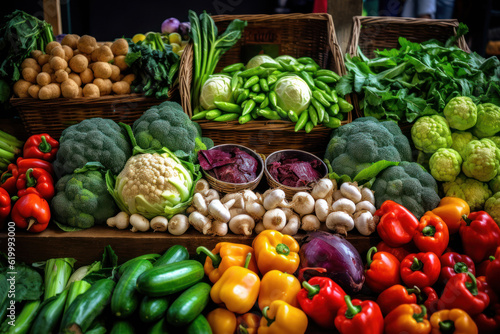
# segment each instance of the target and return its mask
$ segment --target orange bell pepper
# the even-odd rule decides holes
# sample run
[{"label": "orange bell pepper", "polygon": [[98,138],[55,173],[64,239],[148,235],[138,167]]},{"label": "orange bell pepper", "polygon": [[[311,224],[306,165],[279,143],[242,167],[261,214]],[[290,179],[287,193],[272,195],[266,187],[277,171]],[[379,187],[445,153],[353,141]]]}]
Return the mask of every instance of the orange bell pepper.
[{"label": "orange bell pepper", "polygon": [[237,325],[236,334],[257,334],[258,329],[260,324],[261,316],[255,313],[246,313],[237,317]]},{"label": "orange bell pepper", "polygon": [[248,252],[252,254],[248,269],[258,274],[258,269],[255,261],[253,248],[248,245],[224,242],[219,242],[211,252],[205,247],[201,246],[196,249],[198,254],[203,253],[207,255],[204,265],[204,270],[209,279],[212,283],[216,283],[227,269],[233,266],[237,266],[244,267]]},{"label": "orange bell pepper", "polygon": [[478,330],[477,326],[470,316],[464,311],[460,309],[455,308],[450,310],[444,310],[438,311],[432,314],[430,318],[431,330],[431,334],[453,333],[456,334],[477,334]]},{"label": "orange bell pepper", "polygon": [[308,323],[308,319],[306,314],[298,308],[296,308],[281,300],[277,300],[272,302],[270,306],[266,306],[263,310],[263,316],[258,330],[258,334],[281,334],[285,333],[290,334],[302,334],[306,332]]},{"label": "orange bell pepper", "polygon": [[253,241],[252,246],[254,250],[257,264],[259,270],[263,275],[274,269],[292,274],[299,268],[300,260],[298,252],[300,248],[298,243],[292,236],[284,235],[278,231],[274,230],[263,230]]},{"label": "orange bell pepper", "polygon": [[237,327],[237,319],[235,314],[223,308],[217,308],[208,313],[206,318],[212,330],[213,334],[231,334],[235,332]]},{"label": "orange bell pepper", "polygon": [[420,306],[416,304],[402,304],[397,307],[388,314],[384,320],[384,334],[398,334],[402,333],[413,334],[426,334],[430,333],[431,329],[430,323],[427,319],[427,314],[425,306]]},{"label": "orange bell pepper", "polygon": [[258,300],[258,305],[261,310],[265,307],[270,305],[275,300],[282,300],[294,307],[298,307],[297,294],[301,289],[301,285],[298,279],[293,275],[276,270],[271,270],[262,277],[260,290]]},{"label": "orange bell pepper", "polygon": [[241,314],[248,312],[253,306],[257,300],[260,288],[260,277],[255,273],[247,268],[251,258],[251,253],[249,253],[244,267],[235,266],[228,268],[217,282],[212,287],[210,293],[211,299],[217,304],[224,304],[229,311]]},{"label": "orange bell pepper", "polygon": [[470,208],[466,201],[460,198],[452,197],[445,197],[441,199],[441,200],[437,208],[431,211],[441,218],[446,224],[448,228],[449,234],[453,234],[458,232],[461,224],[462,216],[464,215],[468,216],[470,213]]}]

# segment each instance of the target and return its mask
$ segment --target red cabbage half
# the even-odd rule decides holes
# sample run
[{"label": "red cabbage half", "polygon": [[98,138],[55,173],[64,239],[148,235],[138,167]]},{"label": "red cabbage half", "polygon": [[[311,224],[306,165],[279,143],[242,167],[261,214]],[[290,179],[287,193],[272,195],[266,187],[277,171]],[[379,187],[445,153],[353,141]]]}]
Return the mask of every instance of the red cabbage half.
[{"label": "red cabbage half", "polygon": [[222,150],[218,149],[202,150],[198,152],[198,156],[200,167],[213,177],[221,181],[231,183],[247,183],[257,179],[258,161],[252,156],[246,152],[236,147],[231,147],[230,149]]}]

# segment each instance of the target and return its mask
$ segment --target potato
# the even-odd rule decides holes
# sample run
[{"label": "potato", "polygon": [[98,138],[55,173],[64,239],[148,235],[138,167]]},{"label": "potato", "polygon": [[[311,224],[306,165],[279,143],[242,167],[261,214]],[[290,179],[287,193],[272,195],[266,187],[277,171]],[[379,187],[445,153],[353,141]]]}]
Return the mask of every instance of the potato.
[{"label": "potato", "polygon": [[79,38],[77,35],[69,34],[62,39],[61,43],[63,46],[67,46],[71,48],[72,49],[76,49],[77,47],[77,43]]},{"label": "potato", "polygon": [[96,62],[98,61],[97,58],[99,52],[99,48],[96,48],[91,54],[91,62]]},{"label": "potato", "polygon": [[50,74],[51,79],[51,83],[57,83],[55,73],[51,73],[53,74]]},{"label": "potato", "polygon": [[39,72],[41,71],[41,67],[34,58],[25,58],[21,64],[21,69],[30,68],[31,68]]},{"label": "potato", "polygon": [[64,70],[69,74],[72,72],[70,67],[68,67]]},{"label": "potato", "polygon": [[93,83],[98,86],[100,92],[100,96],[108,95],[111,93],[112,89],[112,84],[111,80],[107,79],[98,78],[94,79]]},{"label": "potato", "polygon": [[31,85],[28,89],[28,93],[32,98],[37,99],[38,99],[38,97],[39,91],[41,87],[39,85],[33,84],[35,85]]},{"label": "potato", "polygon": [[65,69],[68,65],[68,64],[65,59],[61,58],[63,57],[53,56],[49,61],[49,63],[53,70],[56,71],[60,69]]},{"label": "potato", "polygon": [[40,88],[38,96],[40,100],[47,100],[52,99],[59,98],[61,94],[61,89],[58,84],[52,83],[50,84]]},{"label": "potato", "polygon": [[86,70],[81,73],[80,74],[81,81],[83,84],[87,84],[92,82],[94,79],[94,75],[91,69],[89,68],[86,69]]},{"label": "potato", "polygon": [[124,74],[120,74],[119,77],[120,78],[116,81],[123,81],[123,78],[126,76]]},{"label": "potato", "polygon": [[79,49],[82,53],[91,54],[97,46],[97,43],[95,38],[86,34],[78,39],[77,45],[78,51]]},{"label": "potato", "polygon": [[31,83],[25,80],[21,79],[20,78],[13,86],[13,90],[15,95],[20,98],[25,98],[29,97],[28,90],[31,85]]},{"label": "potato", "polygon": [[88,97],[100,97],[100,91],[98,86],[94,84],[90,83],[87,83],[83,88],[83,96]]},{"label": "potato", "polygon": [[114,58],[114,56],[109,46],[103,45],[98,49],[97,60],[97,61],[106,62],[106,63],[110,61]]},{"label": "potato", "polygon": [[30,67],[27,67],[22,70],[22,75],[23,79],[31,83],[35,83],[36,82],[36,78],[39,72],[38,72],[34,69]]},{"label": "potato", "polygon": [[62,47],[65,53],[65,55],[64,59],[67,61],[68,61],[73,57],[74,53],[72,48],[66,45],[63,45]]},{"label": "potato", "polygon": [[69,76],[67,72],[63,69],[62,69],[55,71],[55,81],[61,83],[67,80],[68,80]]},{"label": "potato", "polygon": [[77,73],[80,73],[87,69],[89,63],[87,58],[83,55],[79,54],[70,59],[69,64],[71,70]]},{"label": "potato", "polygon": [[121,80],[126,82],[130,85],[132,85],[132,83],[135,79],[135,75],[133,74],[129,74],[127,75]]},{"label": "potato", "polygon": [[112,89],[115,94],[120,95],[126,94],[130,94],[130,86],[127,82],[123,81],[118,81],[120,82],[116,82],[112,85]]},{"label": "potato", "polygon": [[82,87],[79,87],[77,98],[83,97],[83,91]]},{"label": "potato", "polygon": [[125,61],[125,56],[121,55],[120,56],[116,56],[114,59],[114,65],[118,66],[119,67],[121,71],[125,71],[128,67],[128,66]]},{"label": "potato", "polygon": [[37,60],[39,56],[43,54],[44,53],[40,50],[34,50],[32,51],[31,52],[31,57],[36,60]]},{"label": "potato", "polygon": [[128,43],[125,39],[121,38],[113,42],[113,43],[111,46],[111,50],[115,56],[126,55],[128,52]]},{"label": "potato", "polygon": [[51,41],[53,42],[49,42],[46,46],[45,50],[46,54],[52,55],[51,54],[52,49],[58,46],[61,47],[61,45],[60,43],[56,41]]},{"label": "potato", "polygon": [[111,80],[117,82],[115,81],[120,81],[120,72],[121,74],[119,67],[115,65],[110,65],[112,70],[112,73],[110,77]]},{"label": "potato", "polygon": [[59,57],[65,60],[66,54],[62,46],[55,46],[51,51],[51,55],[54,57]]},{"label": "potato", "polygon": [[75,81],[69,79],[61,83],[61,90],[63,97],[68,98],[76,98],[78,95],[79,87]]},{"label": "potato", "polygon": [[81,86],[82,85],[82,81],[81,80],[80,75],[79,75],[75,73],[70,73],[68,76],[68,78],[74,81],[75,81],[75,84],[76,82],[78,86]]},{"label": "potato", "polygon": [[111,47],[113,43],[113,42],[106,41],[108,42],[104,42],[103,45],[107,46],[111,48]]},{"label": "potato", "polygon": [[42,66],[42,72],[44,72],[50,74],[54,73],[54,71],[50,65],[51,64],[47,63]]},{"label": "potato", "polygon": [[45,72],[41,72],[37,75],[36,80],[37,84],[41,86],[45,86],[51,83],[51,76],[49,73]]},{"label": "potato", "polygon": [[39,65],[42,66],[43,66],[48,63],[51,57],[51,55],[47,54],[41,54],[37,59]]},{"label": "potato", "polygon": [[96,78],[109,79],[112,73],[112,69],[110,64],[105,62],[97,62],[93,64],[92,69]]}]

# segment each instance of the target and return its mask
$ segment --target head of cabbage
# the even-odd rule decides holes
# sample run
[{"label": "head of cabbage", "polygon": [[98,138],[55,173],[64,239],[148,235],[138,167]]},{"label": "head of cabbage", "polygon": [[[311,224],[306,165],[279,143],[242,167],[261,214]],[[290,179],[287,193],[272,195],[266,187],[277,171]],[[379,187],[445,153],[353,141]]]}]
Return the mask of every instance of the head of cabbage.
[{"label": "head of cabbage", "polygon": [[274,59],[267,55],[263,54],[260,54],[255,56],[249,60],[246,66],[246,69],[250,69],[256,67],[257,67],[264,63],[275,64],[277,68],[278,66],[278,64]]},{"label": "head of cabbage", "polygon": [[214,101],[223,102],[232,102],[231,77],[227,75],[211,75],[207,80],[202,87],[200,94],[200,103],[202,107],[206,110],[210,110],[216,108]]},{"label": "head of cabbage", "polygon": [[310,88],[304,80],[297,76],[293,75],[294,76],[285,76],[281,78],[276,82],[275,91],[277,98],[277,103],[279,107],[286,111],[292,111],[298,114],[307,109],[310,103],[312,94]]}]

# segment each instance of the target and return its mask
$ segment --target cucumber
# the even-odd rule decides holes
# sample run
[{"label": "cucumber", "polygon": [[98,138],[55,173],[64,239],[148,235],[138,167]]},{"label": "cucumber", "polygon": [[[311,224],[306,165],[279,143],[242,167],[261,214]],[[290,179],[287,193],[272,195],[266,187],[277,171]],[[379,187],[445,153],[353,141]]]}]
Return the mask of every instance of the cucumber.
[{"label": "cucumber", "polygon": [[121,277],[129,265],[133,264],[134,263],[139,260],[144,259],[149,260],[149,261],[154,263],[160,256],[159,254],[146,254],[134,258],[127,261],[120,266],[118,270],[118,276]]},{"label": "cucumber", "polygon": [[185,246],[179,245],[174,245],[169,248],[162,256],[158,258],[154,264],[154,268],[162,265],[183,261],[189,259],[189,253]]},{"label": "cucumber", "polygon": [[212,334],[211,326],[210,325],[206,318],[201,314],[200,314],[188,325],[185,331],[186,334]]},{"label": "cucumber", "polygon": [[63,314],[64,310],[65,303],[68,295],[68,290],[64,290],[57,295],[50,298],[44,302],[41,306],[31,327],[30,334],[43,334],[55,332],[59,324],[61,318]]},{"label": "cucumber", "polygon": [[134,327],[127,321],[123,320],[119,320],[114,323],[112,328],[110,332],[110,334],[131,334],[135,333]]},{"label": "cucumber", "polygon": [[[102,313],[105,308],[109,303],[116,284],[113,280],[105,278],[97,281],[84,293],[78,296],[69,307],[63,316],[61,323],[61,332],[66,333],[78,333],[82,331],[85,332],[92,323],[95,318]],[[76,324],[78,328],[73,327]]]},{"label": "cucumber", "polygon": [[167,324],[165,319],[164,317],[156,323],[149,329],[148,334],[166,334],[170,333],[167,331]]},{"label": "cucumber", "polygon": [[24,334],[28,332],[32,324],[35,319],[37,312],[41,304],[41,300],[36,300],[34,301],[27,301],[24,305],[20,313],[17,314],[13,325],[8,321],[11,321],[10,318],[6,319],[2,324],[0,328],[0,333],[11,334]]},{"label": "cucumber", "polygon": [[186,260],[155,267],[142,273],[137,280],[137,290],[141,293],[151,297],[160,297],[182,291],[192,286],[204,278],[204,270],[203,266],[200,262],[193,260]]},{"label": "cucumber", "polygon": [[205,282],[200,282],[186,290],[175,300],[167,311],[166,318],[168,323],[177,327],[186,325],[193,321],[204,309],[208,303],[209,299],[211,286]]},{"label": "cucumber", "polygon": [[130,264],[120,278],[114,290],[111,302],[111,310],[114,315],[119,318],[125,318],[131,315],[136,309],[139,303],[140,297],[136,289],[137,278],[143,273],[154,267],[147,259],[140,259]]},{"label": "cucumber", "polygon": [[145,323],[151,323],[157,321],[164,316],[167,310],[169,305],[169,300],[165,297],[152,297],[144,296],[141,302],[139,309],[139,316],[141,321]]},{"label": "cucumber", "polygon": [[64,313],[68,309],[71,304],[76,298],[78,296],[86,292],[91,286],[91,284],[85,281],[81,280],[82,281],[76,281],[72,282],[69,288],[68,296],[67,296],[64,309]]}]

